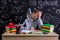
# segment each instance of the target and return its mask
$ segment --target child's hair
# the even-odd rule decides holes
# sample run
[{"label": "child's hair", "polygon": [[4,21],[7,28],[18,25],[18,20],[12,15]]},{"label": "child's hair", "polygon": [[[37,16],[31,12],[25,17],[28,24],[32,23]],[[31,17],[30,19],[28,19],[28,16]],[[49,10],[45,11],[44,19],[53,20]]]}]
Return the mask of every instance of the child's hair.
[{"label": "child's hair", "polygon": [[38,8],[32,8],[31,11],[33,12],[37,12],[41,11],[42,13],[42,10]]},{"label": "child's hair", "polygon": [[36,7],[33,8],[29,8],[28,12],[27,13],[28,16],[30,16],[34,11],[35,13],[40,11],[41,13],[42,11],[43,10]]}]

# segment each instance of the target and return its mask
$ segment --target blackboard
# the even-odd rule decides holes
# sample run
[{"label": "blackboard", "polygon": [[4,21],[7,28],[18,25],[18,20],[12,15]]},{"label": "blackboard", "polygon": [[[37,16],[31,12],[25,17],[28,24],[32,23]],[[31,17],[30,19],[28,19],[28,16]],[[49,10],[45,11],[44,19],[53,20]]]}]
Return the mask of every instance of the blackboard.
[{"label": "blackboard", "polygon": [[60,22],[60,0],[0,0],[0,24],[5,24],[5,25],[10,21],[8,20],[12,19],[12,21],[16,23],[16,22],[19,23],[17,22],[23,23],[26,18],[26,14],[29,7],[30,8],[37,7],[43,10],[43,12],[42,19],[44,23],[50,23],[54,25],[55,25],[55,30],[58,34],[58,29],[60,25],[59,26]]}]

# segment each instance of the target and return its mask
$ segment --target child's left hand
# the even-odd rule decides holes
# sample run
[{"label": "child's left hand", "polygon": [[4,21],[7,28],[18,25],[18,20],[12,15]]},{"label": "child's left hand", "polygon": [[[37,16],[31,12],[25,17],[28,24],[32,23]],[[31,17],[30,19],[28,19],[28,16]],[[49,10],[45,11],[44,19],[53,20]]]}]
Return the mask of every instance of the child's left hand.
[{"label": "child's left hand", "polygon": [[42,14],[42,12],[38,12],[39,14],[39,18],[41,18]]}]

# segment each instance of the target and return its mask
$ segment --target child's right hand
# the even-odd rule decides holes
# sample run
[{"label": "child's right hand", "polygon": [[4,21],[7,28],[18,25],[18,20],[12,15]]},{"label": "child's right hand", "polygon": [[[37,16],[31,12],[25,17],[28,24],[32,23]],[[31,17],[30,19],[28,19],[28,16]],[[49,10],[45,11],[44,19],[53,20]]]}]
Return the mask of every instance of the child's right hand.
[{"label": "child's right hand", "polygon": [[33,27],[31,27],[30,30],[33,31],[36,29]]}]

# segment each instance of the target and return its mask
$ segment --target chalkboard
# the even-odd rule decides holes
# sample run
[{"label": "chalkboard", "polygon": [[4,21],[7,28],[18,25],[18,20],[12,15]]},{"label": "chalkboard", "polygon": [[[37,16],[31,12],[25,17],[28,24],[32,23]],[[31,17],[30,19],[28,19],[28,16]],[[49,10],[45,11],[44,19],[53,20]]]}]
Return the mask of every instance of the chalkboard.
[{"label": "chalkboard", "polygon": [[[28,8],[38,7],[38,8],[43,10],[43,12],[42,19],[44,23],[50,23],[54,25],[55,25],[55,29],[56,31],[60,29],[58,29],[60,25],[59,26],[60,22],[60,0],[0,0],[0,24],[7,24],[11,18],[14,23],[17,23],[15,22],[20,23],[18,22],[23,23],[26,18],[26,14],[28,10]],[[57,29],[56,30],[56,28],[57,28]]]}]

